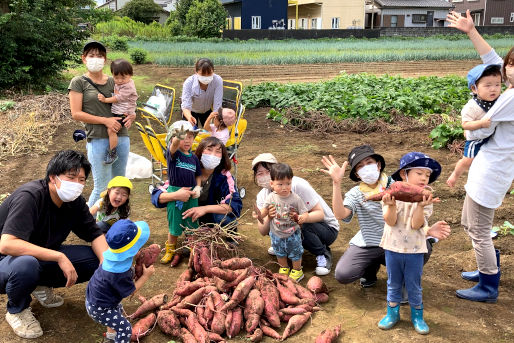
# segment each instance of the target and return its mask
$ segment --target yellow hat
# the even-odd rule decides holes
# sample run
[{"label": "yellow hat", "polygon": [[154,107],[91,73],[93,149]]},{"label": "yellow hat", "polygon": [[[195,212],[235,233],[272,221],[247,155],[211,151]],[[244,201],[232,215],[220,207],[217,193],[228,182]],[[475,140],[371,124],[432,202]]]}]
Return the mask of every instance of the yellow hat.
[{"label": "yellow hat", "polygon": [[125,187],[132,191],[133,187],[133,186],[131,182],[127,177],[121,176],[117,176],[112,179],[109,182],[107,186],[107,190],[108,189],[115,187]]}]

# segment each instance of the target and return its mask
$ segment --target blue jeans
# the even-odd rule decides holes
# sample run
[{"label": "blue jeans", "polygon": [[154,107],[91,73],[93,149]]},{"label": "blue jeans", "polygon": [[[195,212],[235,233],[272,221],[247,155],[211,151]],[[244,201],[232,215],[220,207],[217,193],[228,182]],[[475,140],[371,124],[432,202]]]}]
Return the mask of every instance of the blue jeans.
[{"label": "blue jeans", "polygon": [[88,206],[92,207],[99,198],[102,191],[106,190],[108,182],[115,176],[125,176],[126,167],[130,148],[130,138],[127,136],[119,136],[118,141],[117,150],[118,160],[112,164],[108,165],[104,164],[104,160],[106,155],[109,150],[109,142],[108,138],[95,138],[86,144],[88,161],[91,162],[94,187],[88,201]]},{"label": "blue jeans", "polygon": [[285,238],[281,238],[270,231],[269,233],[271,240],[272,246],[275,252],[276,256],[281,258],[286,257],[293,261],[297,261],[301,259],[304,251],[302,244],[301,237],[301,230],[296,230],[293,234]]},{"label": "blue jeans", "polygon": [[[67,281],[62,271],[56,262],[44,261],[37,260],[34,256],[23,255],[21,256],[5,256],[0,259],[0,294],[7,294],[8,299],[7,306],[8,312],[13,314],[21,312],[30,305],[32,292],[38,285],[50,287],[64,287]],[[89,280],[99,265],[99,261],[97,257],[90,246],[80,245],[64,245],[58,250],[65,254],[73,265],[78,275],[77,283],[85,282]]]},{"label": "blue jeans", "polygon": [[387,285],[387,301],[389,302],[400,303],[402,299],[402,287],[404,283],[408,294],[408,298],[410,306],[416,308],[420,308],[422,304],[422,293],[421,280],[423,268],[424,253],[414,254],[397,253],[385,249],[385,258],[387,269],[388,278]]}]

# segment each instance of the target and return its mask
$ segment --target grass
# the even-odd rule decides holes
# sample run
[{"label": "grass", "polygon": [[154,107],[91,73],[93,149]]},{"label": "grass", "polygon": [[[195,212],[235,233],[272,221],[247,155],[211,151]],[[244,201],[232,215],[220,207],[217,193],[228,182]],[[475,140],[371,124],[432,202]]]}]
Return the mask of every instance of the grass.
[{"label": "grass", "polygon": [[[417,60],[450,60],[477,59],[478,55],[467,37],[463,36],[454,40],[439,38],[400,38],[359,39],[294,40],[276,41],[258,40],[238,41],[203,42],[182,42],[148,41],[139,40],[129,42],[130,48],[141,48],[147,51],[149,60],[155,64],[175,66],[191,66],[199,57],[209,57],[215,65],[265,65],[355,62],[406,61]],[[501,38],[493,37],[487,40],[502,57],[512,46],[512,36],[505,36]],[[109,52],[109,58],[129,58],[129,54],[125,52]]]}]

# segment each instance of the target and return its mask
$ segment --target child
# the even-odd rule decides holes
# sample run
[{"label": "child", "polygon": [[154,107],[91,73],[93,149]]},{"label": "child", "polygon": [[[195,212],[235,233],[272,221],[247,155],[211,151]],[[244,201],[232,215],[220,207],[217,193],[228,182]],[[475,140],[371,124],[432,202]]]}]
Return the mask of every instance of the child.
[{"label": "child", "polygon": [[[273,248],[280,266],[279,273],[288,275],[296,281],[300,281],[304,276],[302,269],[302,260],[303,250],[300,225],[309,221],[309,214],[303,200],[296,194],[291,192],[293,172],[289,165],[281,163],[273,164],[270,171],[272,193],[267,196],[264,209],[261,213],[263,217],[270,216],[270,236]],[[290,273],[287,258],[291,259],[293,268]]]},{"label": "child", "polygon": [[131,323],[124,317],[124,312],[121,303],[122,299],[138,291],[154,272],[155,270],[153,265],[147,268],[143,265],[143,274],[137,281],[133,281],[134,276],[132,266],[133,258],[139,250],[148,240],[150,232],[148,225],[144,221],[134,222],[123,218],[114,224],[105,236],[109,249],[103,253],[103,261],[91,278],[87,286],[85,304],[88,315],[97,323],[107,326],[106,338],[113,340],[117,343],[130,342],[132,331]]},{"label": "child", "polygon": [[[106,98],[102,93],[98,94],[98,98],[100,102],[112,104],[111,112],[116,117],[121,117],[120,123],[123,127],[124,125],[123,119],[128,115],[135,115],[136,103],[138,96],[134,82],[131,78],[133,75],[133,69],[130,63],[123,59],[116,59],[111,64],[111,72],[113,76],[115,84],[114,93],[112,97]],[[109,150],[104,161],[105,164],[113,164],[118,158],[116,148],[118,143],[117,132],[108,128],[109,144]]]},{"label": "child", "polygon": [[193,222],[191,217],[183,219],[183,212],[190,208],[198,206],[198,198],[202,189],[200,177],[201,173],[201,167],[199,159],[191,150],[195,135],[199,131],[193,129],[192,125],[187,121],[181,120],[173,123],[167,135],[166,140],[168,147],[166,155],[169,185],[167,191],[174,192],[184,187],[192,188],[196,194],[186,202],[178,201],[172,201],[167,204],[167,213],[169,228],[168,238],[165,244],[166,249],[165,254],[161,259],[161,263],[165,264],[169,263],[173,257],[178,237],[183,233],[183,227],[190,228],[197,228],[197,222]]},{"label": "child", "polygon": [[[413,203],[397,201],[387,193],[382,199],[383,213],[385,222],[384,231],[380,245],[384,249],[388,276],[387,286],[387,315],[378,323],[378,327],[385,330],[392,328],[399,320],[399,310],[402,297],[402,287],[404,283],[407,290],[409,303],[411,307],[411,319],[416,331],[421,334],[428,334],[429,329],[423,318],[423,309],[421,283],[424,255],[427,251],[425,228],[433,209],[433,203],[439,202],[439,198],[425,197],[418,203]],[[435,181],[441,173],[441,164],[422,153],[416,152],[410,152],[401,157],[399,168],[391,177],[398,181],[402,180],[410,184],[423,187]]]},{"label": "child", "polygon": [[107,190],[101,193],[101,197],[90,209],[90,213],[94,216],[96,215],[97,224],[105,234],[115,222],[119,220],[128,218],[130,211],[129,199],[130,193],[133,187],[131,181],[127,178],[123,176],[116,176],[108,183]]},{"label": "child", "polygon": [[469,132],[475,130],[489,127],[491,122],[490,118],[483,118],[486,113],[494,104],[501,93],[502,78],[501,71],[501,65],[491,64],[482,64],[472,68],[467,74],[468,86],[472,92],[473,96],[463,108],[461,112],[462,122],[462,126],[465,131],[466,139],[463,156],[457,163],[454,170],[446,182],[449,187],[454,187],[458,178],[462,175],[463,172],[468,170],[474,158],[482,145],[488,139],[469,140]]},{"label": "child", "polygon": [[236,120],[235,110],[228,108],[220,108],[217,113],[213,111],[206,120],[206,125],[208,125],[211,135],[219,139],[224,144],[226,144],[230,136],[230,131],[229,133],[228,127],[234,124]]}]

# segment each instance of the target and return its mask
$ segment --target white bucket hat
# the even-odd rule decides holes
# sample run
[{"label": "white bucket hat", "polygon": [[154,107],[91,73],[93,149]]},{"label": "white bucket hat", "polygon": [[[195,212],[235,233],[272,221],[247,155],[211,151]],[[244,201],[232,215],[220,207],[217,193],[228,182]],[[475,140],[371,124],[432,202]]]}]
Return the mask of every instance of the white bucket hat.
[{"label": "white bucket hat", "polygon": [[255,157],[252,162],[252,169],[259,163],[264,162],[271,163],[275,164],[278,163],[277,159],[270,153],[262,153]]}]

